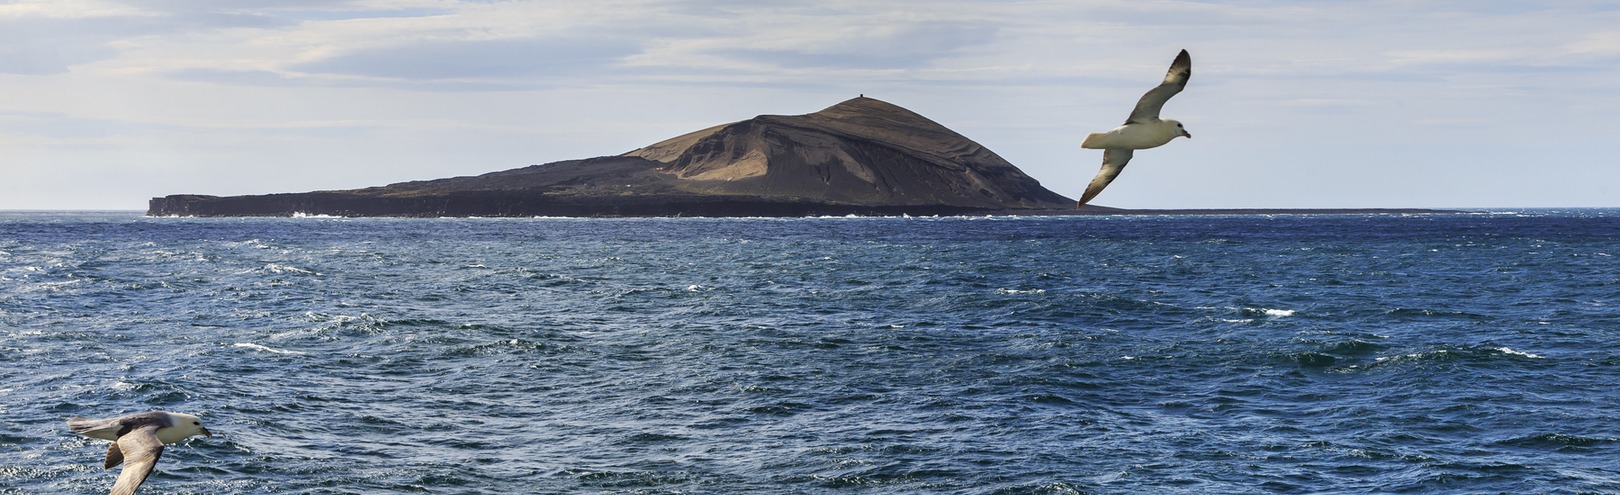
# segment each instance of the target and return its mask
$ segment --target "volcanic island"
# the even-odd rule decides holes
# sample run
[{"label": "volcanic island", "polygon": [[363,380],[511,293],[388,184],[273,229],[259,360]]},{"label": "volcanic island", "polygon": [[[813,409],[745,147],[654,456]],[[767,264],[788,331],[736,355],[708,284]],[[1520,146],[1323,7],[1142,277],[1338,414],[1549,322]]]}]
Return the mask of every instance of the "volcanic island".
[{"label": "volcanic island", "polygon": [[406,182],[360,189],[238,196],[176,195],[150,199],[148,216],[224,216],[469,217],[568,216],[591,217],[686,216],[791,216],[1032,214],[1074,209],[1074,201],[1050,190],[989,149],[917,113],[864,95],[803,116],[766,115],[695,131],[619,155],[555,162],[473,176]]},{"label": "volcanic island", "polygon": [[989,149],[919,114],[892,104],[862,95],[811,114],[792,116],[765,115],[695,131],[618,155],[556,162],[472,176],[408,182],[359,189],[234,196],[182,194],[150,199],[148,216],[215,217],[258,216],[416,217],[739,217],[1005,215],[1340,213],[1432,213],[1440,211],[1417,209],[1286,209],[1130,210],[1088,205],[1076,210],[1074,200],[1053,192]]}]

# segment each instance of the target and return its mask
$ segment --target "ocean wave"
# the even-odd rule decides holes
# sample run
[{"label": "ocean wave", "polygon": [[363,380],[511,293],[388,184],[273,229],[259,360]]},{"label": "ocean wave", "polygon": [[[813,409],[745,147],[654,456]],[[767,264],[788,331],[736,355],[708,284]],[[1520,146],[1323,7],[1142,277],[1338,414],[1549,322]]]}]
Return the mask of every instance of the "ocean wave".
[{"label": "ocean wave", "polygon": [[1450,346],[1437,349],[1390,356],[1381,356],[1374,359],[1373,366],[1383,366],[1405,364],[1469,363],[1486,363],[1504,358],[1513,359],[1529,359],[1534,360],[1545,359],[1543,356],[1506,347],[1476,346]]},{"label": "ocean wave", "polygon": [[1491,316],[1463,311],[1437,310],[1417,308],[1395,308],[1385,312],[1386,315],[1395,317],[1411,319],[1434,318],[1453,318],[1480,321],[1492,320]]},{"label": "ocean wave", "polygon": [[1608,436],[1591,436],[1560,433],[1544,433],[1511,438],[1500,441],[1500,445],[1523,448],[1581,449],[1589,447],[1620,443],[1620,438]]},{"label": "ocean wave", "polygon": [[[104,222],[5,231],[0,282],[0,362],[16,370],[0,388],[0,444],[27,457],[0,467],[0,493],[104,493],[114,474],[95,468],[105,444],[62,436],[60,419],[156,409],[199,412],[226,435],[178,446],[155,490],[174,493],[314,493],[340,486],[355,493],[1107,493],[1394,492],[1518,493],[1540,489],[1617,493],[1613,372],[1620,367],[1611,329],[1614,273],[1595,252],[1620,253],[1620,218],[1589,225],[1477,217],[1188,217],[1118,216],[1034,219],[771,220],[141,220],[141,228],[111,228]],[[75,282],[47,292],[38,282]]]},{"label": "ocean wave", "polygon": [[1527,352],[1519,351],[1506,347],[1500,347],[1493,350],[1507,355],[1523,357],[1533,359],[1544,359],[1543,356]]},{"label": "ocean wave", "polygon": [[259,344],[242,342],[233,344],[234,347],[246,348],[261,351],[287,355],[303,355],[308,354],[304,352],[273,348]]},{"label": "ocean wave", "polygon": [[269,263],[260,268],[261,271],[279,275],[284,274],[310,275],[319,276],[318,272],[294,266],[275,263]]},{"label": "ocean wave", "polygon": [[1038,294],[1044,294],[1048,291],[1044,289],[1018,289],[1000,288],[995,291],[996,294],[1003,295]]}]

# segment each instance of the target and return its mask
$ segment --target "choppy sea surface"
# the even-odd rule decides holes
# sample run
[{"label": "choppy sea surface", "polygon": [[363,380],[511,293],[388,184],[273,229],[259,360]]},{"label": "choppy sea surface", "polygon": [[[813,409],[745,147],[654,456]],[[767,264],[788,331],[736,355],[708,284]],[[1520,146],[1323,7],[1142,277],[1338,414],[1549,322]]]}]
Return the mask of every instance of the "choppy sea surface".
[{"label": "choppy sea surface", "polygon": [[160,409],[199,414],[217,435],[169,447],[143,494],[335,494],[702,493],[799,494],[1620,493],[1620,209],[1417,215],[1102,216],[1059,218],[549,219],[174,219],[123,213],[0,212],[0,494],[105,494],[117,472],[100,468],[106,442],[72,436],[63,421]]}]

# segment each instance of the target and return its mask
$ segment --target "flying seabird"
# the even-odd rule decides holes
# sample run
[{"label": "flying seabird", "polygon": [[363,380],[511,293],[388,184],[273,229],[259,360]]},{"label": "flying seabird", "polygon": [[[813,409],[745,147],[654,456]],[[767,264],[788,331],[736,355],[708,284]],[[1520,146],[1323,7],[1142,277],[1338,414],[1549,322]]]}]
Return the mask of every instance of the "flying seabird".
[{"label": "flying seabird", "polygon": [[1103,162],[1100,170],[1087,187],[1076,207],[1084,206],[1114,180],[1132,157],[1134,150],[1158,147],[1167,143],[1177,136],[1191,137],[1180,122],[1172,119],[1160,119],[1159,115],[1163,106],[1170,98],[1183,90],[1190,76],[1190,56],[1184,48],[1173,61],[1162,83],[1142,96],[1124,124],[1106,132],[1089,134],[1082,143],[1081,148],[1104,150]]},{"label": "flying seabird", "polygon": [[153,470],[164,449],[164,444],[173,444],[195,435],[213,436],[195,415],[157,411],[152,411],[108,419],[72,418],[67,423],[72,432],[86,437],[112,440],[107,452],[104,468],[109,469],[123,462],[124,466],[109,495],[133,495]]}]

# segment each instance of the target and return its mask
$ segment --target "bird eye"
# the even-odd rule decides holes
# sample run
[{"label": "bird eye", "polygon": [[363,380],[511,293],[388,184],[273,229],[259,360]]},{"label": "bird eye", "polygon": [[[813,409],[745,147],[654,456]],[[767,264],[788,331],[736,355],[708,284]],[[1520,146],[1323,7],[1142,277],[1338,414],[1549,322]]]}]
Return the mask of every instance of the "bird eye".
[{"label": "bird eye", "polygon": [[200,427],[200,422],[194,421],[194,425],[199,425]]}]

